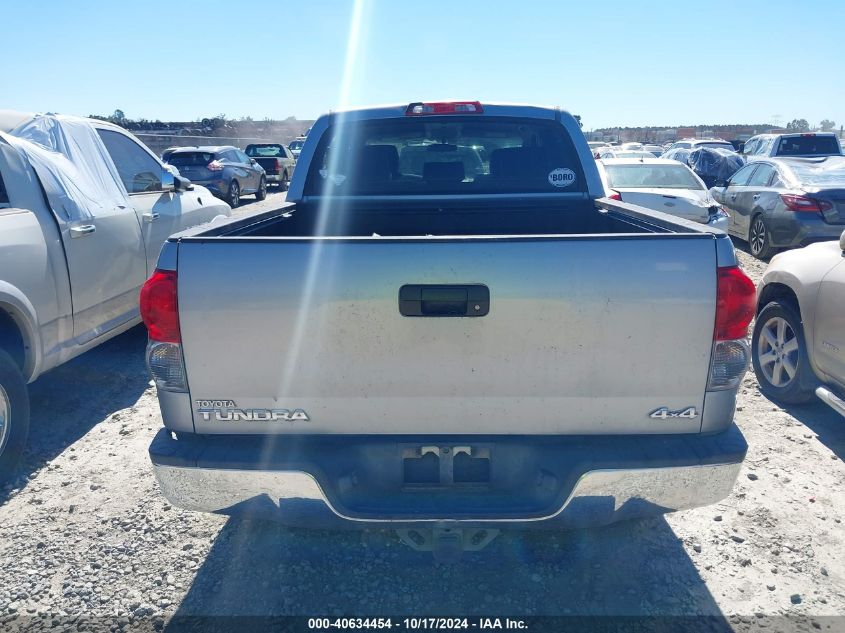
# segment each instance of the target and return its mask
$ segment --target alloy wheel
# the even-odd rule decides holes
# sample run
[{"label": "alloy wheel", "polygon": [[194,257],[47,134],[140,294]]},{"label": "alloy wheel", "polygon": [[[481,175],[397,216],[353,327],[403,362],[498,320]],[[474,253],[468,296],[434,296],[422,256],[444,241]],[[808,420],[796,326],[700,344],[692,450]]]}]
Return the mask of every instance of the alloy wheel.
[{"label": "alloy wheel", "polygon": [[2,454],[10,432],[11,412],[11,405],[7,393],[1,384],[0,386],[0,454]]},{"label": "alloy wheel", "polygon": [[760,335],[757,342],[757,348],[760,367],[765,378],[773,386],[783,388],[790,384],[798,372],[799,352],[799,342],[796,334],[786,319],[776,316],[768,320],[760,331]]},{"label": "alloy wheel", "polygon": [[752,224],[749,243],[752,254],[757,255],[762,252],[765,247],[767,237],[765,225],[761,218],[757,218]]}]

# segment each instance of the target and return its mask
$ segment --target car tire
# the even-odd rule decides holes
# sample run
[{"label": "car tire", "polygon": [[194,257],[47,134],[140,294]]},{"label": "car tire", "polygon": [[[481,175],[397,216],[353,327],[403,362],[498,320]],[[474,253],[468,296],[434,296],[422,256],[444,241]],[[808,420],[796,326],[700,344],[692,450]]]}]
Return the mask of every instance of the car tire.
[{"label": "car tire", "polygon": [[774,301],[767,304],[757,316],[752,336],[752,362],[761,392],[772,400],[790,404],[799,404],[813,399],[816,380],[809,362],[802,322],[797,309],[791,303],[784,301]]},{"label": "car tire", "polygon": [[5,352],[0,349],[0,425],[0,482],[8,480],[13,474],[23,452],[29,430],[30,408],[26,382],[19,368],[12,358]]},{"label": "car tire", "polygon": [[285,171],[282,176],[282,178],[279,184],[279,191],[288,191],[290,182],[289,176],[287,171]]},{"label": "car tire", "polygon": [[761,260],[769,259],[775,252],[770,243],[770,234],[762,215],[759,214],[752,219],[749,229],[748,240],[749,250],[754,257]]},{"label": "car tire", "polygon": [[240,204],[240,189],[239,185],[237,181],[233,179],[230,183],[227,194],[226,200],[231,208],[237,208]]},{"label": "car tire", "polygon": [[263,176],[260,181],[259,186],[255,194],[256,201],[262,201],[266,199],[267,195],[267,185],[266,180]]}]

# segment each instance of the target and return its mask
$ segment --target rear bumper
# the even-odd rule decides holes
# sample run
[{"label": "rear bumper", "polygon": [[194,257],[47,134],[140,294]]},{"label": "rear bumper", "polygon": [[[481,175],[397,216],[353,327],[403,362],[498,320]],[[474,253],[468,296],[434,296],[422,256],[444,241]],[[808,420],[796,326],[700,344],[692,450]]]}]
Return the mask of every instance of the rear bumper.
[{"label": "rear bumper", "polygon": [[186,509],[239,516],[248,515],[277,520],[292,526],[318,528],[447,526],[517,528],[589,527],[715,503],[730,494],[748,446],[738,428],[734,425],[716,435],[594,438],[526,437],[490,438],[481,449],[490,455],[490,476],[488,485],[410,486],[402,483],[402,459],[395,457],[412,446],[455,447],[478,440],[448,437],[294,437],[196,437],[176,440],[163,428],[150,445],[150,456],[164,496],[175,505]]},{"label": "rear bumper", "polygon": [[772,245],[776,247],[787,248],[802,247],[817,242],[823,241],[838,240],[845,229],[845,225],[839,224],[830,224],[826,222],[819,215],[788,213],[776,213],[767,221]]}]

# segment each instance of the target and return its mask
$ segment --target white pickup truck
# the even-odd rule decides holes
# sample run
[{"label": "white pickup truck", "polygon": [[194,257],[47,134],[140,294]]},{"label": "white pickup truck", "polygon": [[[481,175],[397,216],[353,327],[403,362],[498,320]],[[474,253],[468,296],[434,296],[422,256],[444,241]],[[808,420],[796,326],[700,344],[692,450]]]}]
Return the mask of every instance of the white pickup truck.
[{"label": "white pickup truck", "polygon": [[156,381],[164,425],[149,450],[164,496],[184,508],[230,514],[261,514],[298,526],[377,526],[397,529],[404,543],[437,553],[481,548],[503,527],[589,526],[717,502],[731,491],[747,446],[733,420],[736,392],[748,365],[747,329],[755,308],[754,285],[738,267],[731,241],[722,231],[607,198],[586,140],[573,116],[558,109],[441,101],[333,113],[317,120],[304,146],[285,207],[170,237],[142,294],[142,312],[149,331],[148,363]]},{"label": "white pickup truck", "polygon": [[172,174],[144,145],[122,128],[105,122],[73,117],[0,112],[0,481],[11,474],[25,444],[29,423],[29,406],[26,385],[41,374],[139,323],[139,290],[153,269],[163,243],[171,234],[231,213],[229,206],[215,199],[208,191]]}]

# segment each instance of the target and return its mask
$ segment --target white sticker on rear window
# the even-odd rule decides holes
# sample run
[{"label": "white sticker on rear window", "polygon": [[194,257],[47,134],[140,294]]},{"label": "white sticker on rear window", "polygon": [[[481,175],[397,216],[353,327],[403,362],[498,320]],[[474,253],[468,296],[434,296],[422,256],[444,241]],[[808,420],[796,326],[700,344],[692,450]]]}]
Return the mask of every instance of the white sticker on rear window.
[{"label": "white sticker on rear window", "polygon": [[549,183],[556,187],[567,187],[573,184],[576,179],[576,174],[571,169],[565,168],[557,168],[550,172],[548,176]]}]

